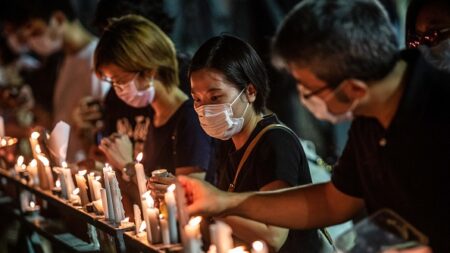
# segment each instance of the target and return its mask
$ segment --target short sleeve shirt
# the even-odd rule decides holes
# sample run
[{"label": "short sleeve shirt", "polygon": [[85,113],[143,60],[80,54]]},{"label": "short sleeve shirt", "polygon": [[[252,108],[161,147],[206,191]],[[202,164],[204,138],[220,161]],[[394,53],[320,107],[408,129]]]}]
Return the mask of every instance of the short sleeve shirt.
[{"label": "short sleeve shirt", "polygon": [[391,209],[429,237],[431,245],[435,252],[450,252],[450,244],[448,240],[450,236],[450,200],[448,186],[450,175],[450,74],[438,71],[425,61],[417,50],[402,52],[402,58],[408,62],[408,69],[404,78],[405,88],[396,113],[389,127],[385,129],[375,118],[357,117],[354,121],[349,131],[349,138],[342,156],[335,167],[332,177],[332,182],[339,190],[348,195],[364,199],[369,213],[385,208]]}]

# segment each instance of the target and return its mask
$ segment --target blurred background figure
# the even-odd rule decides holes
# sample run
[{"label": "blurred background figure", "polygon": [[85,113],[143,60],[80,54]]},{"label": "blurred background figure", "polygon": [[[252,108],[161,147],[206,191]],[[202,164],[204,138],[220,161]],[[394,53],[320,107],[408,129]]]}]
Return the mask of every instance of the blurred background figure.
[{"label": "blurred background figure", "polygon": [[406,47],[413,48],[419,47],[429,61],[441,70],[450,71],[450,2],[446,0],[412,0],[408,8],[406,24]]}]

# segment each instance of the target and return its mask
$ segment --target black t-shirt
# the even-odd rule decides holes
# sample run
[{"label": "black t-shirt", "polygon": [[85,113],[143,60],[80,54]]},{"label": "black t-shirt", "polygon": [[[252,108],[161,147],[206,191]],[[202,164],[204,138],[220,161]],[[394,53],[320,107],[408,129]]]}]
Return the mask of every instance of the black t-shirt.
[{"label": "black t-shirt", "polygon": [[159,127],[154,127],[152,123],[150,124],[146,141],[144,155],[144,166],[146,170],[146,174],[150,176],[151,171],[158,169],[166,169],[175,175],[175,167],[196,166],[204,170],[208,170],[211,154],[211,139],[203,130],[200,125],[197,114],[194,109],[192,100],[186,100],[168,121],[167,123]]},{"label": "black t-shirt", "polygon": [[[301,185],[311,183],[311,177],[306,157],[298,139],[294,134],[279,128],[270,130],[264,134],[255,146],[241,170],[235,188],[235,192],[257,191],[267,184],[277,180],[282,180],[293,186]],[[235,150],[232,140],[224,142],[220,150],[220,154],[228,154],[227,158],[223,162],[219,174],[219,183],[218,187],[223,190],[227,190],[230,183],[232,183],[239,163],[246,149],[250,143],[263,128],[271,124],[281,124],[275,115],[270,115],[264,117],[257,125],[247,141],[241,149]],[[300,252],[319,252],[321,244],[317,230],[290,230],[286,241],[279,252],[287,252],[291,253]]]},{"label": "black t-shirt", "polygon": [[402,56],[408,63],[408,69],[404,79],[405,89],[397,111],[389,127],[385,130],[375,118],[357,117],[352,124],[347,145],[341,158],[335,167],[332,179],[333,184],[341,191],[349,195],[364,199],[370,214],[385,207],[393,210],[429,237],[434,252],[450,252],[450,198],[448,194],[448,180],[450,176],[450,74],[437,71],[424,60],[417,50],[403,51]]}]

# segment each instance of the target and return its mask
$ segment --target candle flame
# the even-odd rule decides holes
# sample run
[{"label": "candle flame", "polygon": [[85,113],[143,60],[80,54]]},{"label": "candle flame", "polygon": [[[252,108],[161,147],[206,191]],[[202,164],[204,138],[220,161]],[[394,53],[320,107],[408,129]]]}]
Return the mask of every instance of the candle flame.
[{"label": "candle flame", "polygon": [[94,179],[94,180],[99,181],[101,178],[101,176],[96,176]]},{"label": "candle flame", "polygon": [[146,228],[146,223],[147,222],[143,221],[140,226],[139,231],[139,232],[143,232]]},{"label": "candle flame", "polygon": [[56,180],[55,184],[57,188],[60,188],[61,187],[61,183],[59,179],[57,180]]},{"label": "candle flame", "polygon": [[159,219],[165,219],[165,217],[162,213],[160,214],[159,215]]},{"label": "candle flame", "polygon": [[79,172],[78,170],[78,175],[83,176],[85,176],[87,172],[87,170],[80,170]]},{"label": "candle flame", "polygon": [[21,166],[22,171],[25,171],[26,170],[26,166],[27,165],[23,164]]},{"label": "candle flame", "polygon": [[7,144],[7,143],[6,139],[2,139],[0,145],[2,146],[6,146]]},{"label": "candle flame", "polygon": [[141,152],[137,155],[136,160],[139,164],[141,162],[143,157],[143,153]]},{"label": "candle flame", "polygon": [[19,156],[17,160],[17,164],[18,166],[22,166],[22,165],[24,161],[24,157],[23,156]]},{"label": "candle flame", "polygon": [[167,192],[173,192],[175,189],[176,188],[175,184],[171,184],[167,189]]},{"label": "candle flame", "polygon": [[31,137],[32,139],[37,140],[40,136],[39,132],[33,132],[31,135]]},{"label": "candle flame", "polygon": [[94,177],[96,175],[94,174],[96,173],[92,172],[88,174],[90,175],[88,176]]},{"label": "candle flame", "polygon": [[36,153],[40,154],[42,151],[39,144],[38,143],[35,147],[35,149]]},{"label": "candle flame", "polygon": [[16,139],[15,138],[11,138],[12,139],[9,139],[7,144],[9,145],[7,146],[10,146],[16,143]]},{"label": "candle flame", "polygon": [[37,162],[34,158],[29,164],[29,166],[34,167],[36,167],[37,166]]},{"label": "candle flame", "polygon": [[75,195],[78,195],[80,191],[80,189],[79,188],[75,188],[72,193]]},{"label": "candle flame", "polygon": [[36,205],[34,201],[30,201],[30,205],[29,203],[30,208],[35,208]]},{"label": "candle flame", "polygon": [[263,242],[261,241],[254,241],[252,244],[252,248],[256,251],[261,251],[263,250],[265,246]]},{"label": "candle flame", "polygon": [[244,246],[240,246],[229,250],[228,253],[244,253],[248,251],[246,251]]},{"label": "candle flame", "polygon": [[63,161],[61,164],[63,168],[67,168],[68,167],[67,162]]},{"label": "candle flame", "polygon": [[45,167],[49,166],[49,161],[46,157],[42,155],[38,155],[38,159],[45,165],[43,166],[47,166]]},{"label": "candle flame", "polygon": [[202,221],[202,217],[201,216],[197,216],[195,217],[190,219],[188,223],[191,226],[197,226]]}]

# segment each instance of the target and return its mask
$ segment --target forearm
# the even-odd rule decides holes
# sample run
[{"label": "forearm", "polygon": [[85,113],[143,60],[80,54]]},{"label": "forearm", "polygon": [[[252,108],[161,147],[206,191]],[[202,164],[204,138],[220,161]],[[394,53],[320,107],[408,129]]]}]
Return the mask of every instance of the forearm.
[{"label": "forearm", "polygon": [[233,231],[233,235],[238,239],[249,245],[254,241],[258,240],[262,240],[268,243],[269,247],[271,247],[275,253],[278,251],[284,243],[287,238],[289,231],[288,229],[273,226],[269,226],[263,223],[258,222],[243,218],[235,216],[229,216],[221,218],[215,218],[226,223],[231,227]]},{"label": "forearm", "polygon": [[361,200],[347,196],[341,193],[336,194],[331,183],[313,185],[302,187],[298,187],[268,192],[260,192],[228,195],[226,204],[227,210],[224,214],[240,216],[265,223],[287,228],[304,229],[323,227],[339,223],[351,218],[364,204]]}]

